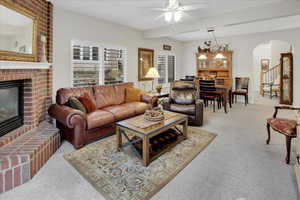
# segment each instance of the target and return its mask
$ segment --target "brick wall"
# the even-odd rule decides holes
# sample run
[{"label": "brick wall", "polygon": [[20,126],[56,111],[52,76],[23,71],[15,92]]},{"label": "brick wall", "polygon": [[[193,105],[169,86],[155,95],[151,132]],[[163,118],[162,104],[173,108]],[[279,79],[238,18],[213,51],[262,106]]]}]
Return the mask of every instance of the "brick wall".
[{"label": "brick wall", "polygon": [[[49,69],[36,69],[4,70],[0,70],[0,81],[24,80],[24,125],[21,127],[1,137],[0,138],[0,193],[10,190],[17,186],[26,182],[31,179],[56,150],[60,147],[60,138],[59,131],[50,124],[45,121],[48,117],[47,110],[52,102],[52,67]],[[12,2],[18,4],[32,11],[38,16],[39,20],[37,31],[38,60],[41,60],[42,50],[42,44],[40,40],[41,34],[47,35],[47,58],[49,63],[52,63],[53,35],[53,9],[52,4],[45,0],[0,0],[0,2]]]},{"label": "brick wall", "polygon": [[[25,95],[24,126],[17,130],[13,131],[5,136],[1,137],[0,142],[0,147],[8,143],[21,134],[30,130],[38,126],[40,122],[44,121],[47,117],[47,110],[52,102],[52,68],[45,70],[36,69],[8,70],[0,70],[0,81],[19,80],[25,80]],[[47,36],[47,58],[49,63],[52,63],[53,35],[53,7],[51,3],[45,0],[0,0],[0,5],[2,1],[3,2],[15,3],[35,13],[38,17],[37,39],[38,55],[38,60],[40,60],[42,53],[42,45],[40,38],[42,34]]]}]

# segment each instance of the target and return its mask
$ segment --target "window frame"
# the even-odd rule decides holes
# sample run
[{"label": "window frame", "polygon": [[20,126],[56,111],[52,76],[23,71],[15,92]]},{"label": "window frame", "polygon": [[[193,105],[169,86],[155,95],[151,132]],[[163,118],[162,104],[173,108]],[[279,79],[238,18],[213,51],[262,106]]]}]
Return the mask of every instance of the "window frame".
[{"label": "window frame", "polygon": [[168,56],[174,56],[174,80],[176,80],[177,76],[177,61],[176,54],[173,52],[159,52],[156,56],[156,67],[158,71],[158,57],[160,56],[164,56],[165,58],[166,67],[166,71],[165,75],[166,73],[165,80],[167,80],[163,83],[158,83],[158,79],[155,80],[156,84],[167,86],[171,85],[170,84],[168,74],[169,69],[168,64]]},{"label": "window frame", "polygon": [[[120,49],[126,52],[124,56],[124,64],[123,68],[124,72],[123,71],[124,78],[123,82],[127,82],[127,78],[128,54],[128,49],[125,47],[120,45],[116,45],[101,43],[93,41],[81,40],[76,39],[72,39],[70,43],[71,66],[71,74],[70,72],[71,79],[70,83],[71,87],[74,87],[74,63],[79,62],[84,62],[94,64],[99,64],[99,84],[104,86],[105,82],[105,78],[104,59],[104,48]],[[90,60],[74,60],[73,57],[73,46],[75,45],[84,45],[89,46],[98,47],[99,55],[98,61]]]}]

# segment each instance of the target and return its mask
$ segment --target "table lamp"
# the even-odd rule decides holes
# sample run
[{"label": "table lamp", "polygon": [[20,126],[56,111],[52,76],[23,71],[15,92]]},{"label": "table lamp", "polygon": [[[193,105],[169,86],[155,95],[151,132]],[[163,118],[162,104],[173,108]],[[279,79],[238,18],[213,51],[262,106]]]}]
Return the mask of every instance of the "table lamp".
[{"label": "table lamp", "polygon": [[148,70],[148,71],[145,77],[146,78],[152,78],[152,91],[154,91],[154,78],[160,78],[160,76],[156,68],[152,67]]}]

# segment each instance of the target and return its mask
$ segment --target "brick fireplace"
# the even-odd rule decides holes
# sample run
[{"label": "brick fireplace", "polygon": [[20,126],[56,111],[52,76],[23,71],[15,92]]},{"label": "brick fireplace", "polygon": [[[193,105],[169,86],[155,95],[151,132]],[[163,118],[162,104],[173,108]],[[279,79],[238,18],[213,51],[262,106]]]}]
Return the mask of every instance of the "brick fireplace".
[{"label": "brick fireplace", "polygon": [[[5,61],[0,61],[0,83],[17,81],[23,83],[23,119],[21,125],[13,130],[7,131],[4,135],[0,137],[0,193],[10,190],[30,180],[46,162],[60,146],[60,136],[58,131],[50,122],[47,110],[52,102],[52,65],[47,63],[31,62]],[[53,9],[51,3],[45,0],[30,0],[26,1],[20,0],[4,0],[4,1],[16,3],[25,8],[30,10],[36,14],[39,18],[37,28],[37,47],[38,61],[42,56],[42,44],[39,38],[44,34],[47,38],[47,44],[46,51],[48,63],[52,63],[52,22],[53,18],[52,15]],[[0,106],[4,107],[5,102],[1,102]]]},{"label": "brick fireplace", "polygon": [[35,69],[1,70],[0,68],[0,82],[13,81],[19,80],[24,82],[24,119],[23,126],[1,137],[0,138],[0,147],[12,141],[17,137],[30,130],[38,126],[39,123],[47,119],[48,120],[47,109],[52,102],[52,69]]}]

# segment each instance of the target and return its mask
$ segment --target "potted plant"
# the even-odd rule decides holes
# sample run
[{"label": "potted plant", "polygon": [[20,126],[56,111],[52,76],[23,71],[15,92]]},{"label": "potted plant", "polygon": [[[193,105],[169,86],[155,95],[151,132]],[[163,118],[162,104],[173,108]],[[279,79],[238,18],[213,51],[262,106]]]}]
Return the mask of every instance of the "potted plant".
[{"label": "potted plant", "polygon": [[162,85],[157,85],[155,88],[158,94],[159,93],[160,94],[162,89]]}]

